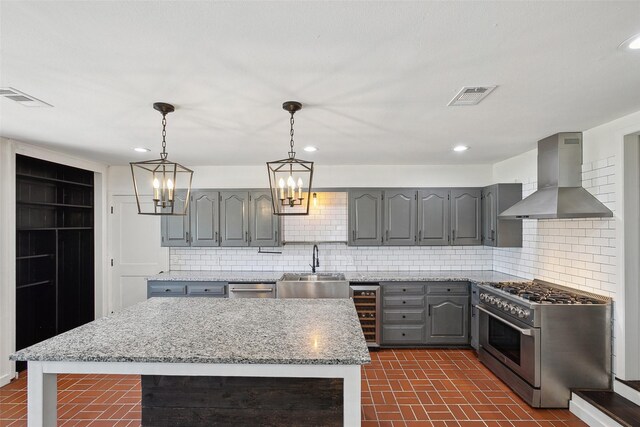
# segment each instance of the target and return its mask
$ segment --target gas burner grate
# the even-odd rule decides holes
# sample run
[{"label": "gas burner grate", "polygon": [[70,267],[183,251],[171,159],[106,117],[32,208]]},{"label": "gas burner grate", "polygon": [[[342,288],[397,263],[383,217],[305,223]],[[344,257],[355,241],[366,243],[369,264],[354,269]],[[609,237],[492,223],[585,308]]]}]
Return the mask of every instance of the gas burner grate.
[{"label": "gas burner grate", "polygon": [[500,282],[489,284],[493,287],[502,291],[522,298],[531,302],[543,304],[563,304],[567,305],[574,304],[601,304],[605,301],[576,293],[563,289],[558,289],[543,283],[535,282]]}]

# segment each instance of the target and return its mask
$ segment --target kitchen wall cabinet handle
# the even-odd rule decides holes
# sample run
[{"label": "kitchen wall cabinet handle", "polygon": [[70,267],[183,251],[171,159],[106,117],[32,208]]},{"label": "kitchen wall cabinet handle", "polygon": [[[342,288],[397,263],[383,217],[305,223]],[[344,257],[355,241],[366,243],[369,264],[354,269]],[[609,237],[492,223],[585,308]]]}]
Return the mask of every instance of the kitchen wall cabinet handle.
[{"label": "kitchen wall cabinet handle", "polygon": [[389,230],[386,230],[385,237],[385,238],[388,243],[389,239]]},{"label": "kitchen wall cabinet handle", "polygon": [[249,231],[245,232],[245,242],[248,242],[248,232]]},{"label": "kitchen wall cabinet handle", "polygon": [[491,231],[491,240],[494,241],[495,241],[495,231],[493,228]]},{"label": "kitchen wall cabinet handle", "polygon": [[216,230],[215,235],[215,241],[216,243],[219,242],[219,234]]},{"label": "kitchen wall cabinet handle", "polygon": [[454,228],[452,231],[452,240],[455,242],[456,237],[455,236],[456,232]]},{"label": "kitchen wall cabinet handle", "polygon": [[430,318],[431,314],[431,304],[429,304],[428,307],[428,315]]},{"label": "kitchen wall cabinet handle", "polygon": [[420,230],[418,234],[418,241],[422,241],[422,230]]},{"label": "kitchen wall cabinet handle", "polygon": [[352,230],[352,241],[355,242],[356,238],[356,230],[354,230],[356,229]]}]

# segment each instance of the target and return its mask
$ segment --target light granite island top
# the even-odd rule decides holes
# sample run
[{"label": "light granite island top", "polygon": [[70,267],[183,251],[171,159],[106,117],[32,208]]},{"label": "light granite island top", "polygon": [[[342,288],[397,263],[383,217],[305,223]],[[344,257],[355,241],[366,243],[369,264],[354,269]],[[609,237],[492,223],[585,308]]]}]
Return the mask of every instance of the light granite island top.
[{"label": "light granite island top", "polygon": [[360,365],[370,363],[370,357],[353,302],[349,299],[241,299],[189,298],[152,298],[107,317],[92,322],[12,354],[11,360],[28,360],[29,427],[56,425],[56,396],[55,379],[57,373],[103,373],[157,375],[302,378],[341,378],[344,382],[344,425],[360,425]]}]

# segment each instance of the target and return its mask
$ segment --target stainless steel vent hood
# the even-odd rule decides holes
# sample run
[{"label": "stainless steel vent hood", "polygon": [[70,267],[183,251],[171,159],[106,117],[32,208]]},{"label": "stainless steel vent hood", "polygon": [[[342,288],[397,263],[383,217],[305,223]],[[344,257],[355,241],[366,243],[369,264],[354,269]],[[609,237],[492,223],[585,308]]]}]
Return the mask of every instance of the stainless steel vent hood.
[{"label": "stainless steel vent hood", "polygon": [[554,134],[538,142],[538,190],[498,215],[502,219],[519,219],[523,218],[544,219],[578,218],[595,217],[613,217],[613,212],[582,187],[582,133],[578,132]]}]

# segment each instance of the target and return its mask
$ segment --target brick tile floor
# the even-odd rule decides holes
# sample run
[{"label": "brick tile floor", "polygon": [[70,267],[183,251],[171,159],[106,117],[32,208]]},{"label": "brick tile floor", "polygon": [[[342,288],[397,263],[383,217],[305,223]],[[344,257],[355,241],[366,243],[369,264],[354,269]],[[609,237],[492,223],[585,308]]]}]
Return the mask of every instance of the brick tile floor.
[{"label": "brick tile floor", "polygon": [[[473,427],[519,427],[586,426],[567,410],[537,410],[528,406],[485,368],[470,350],[396,350],[372,351],[372,364],[364,367],[362,385],[362,427],[441,427],[450,426]],[[58,376],[58,426],[71,427],[136,427],[140,425],[140,377],[113,375],[66,375]],[[26,375],[0,389],[0,427],[26,427]]]}]

